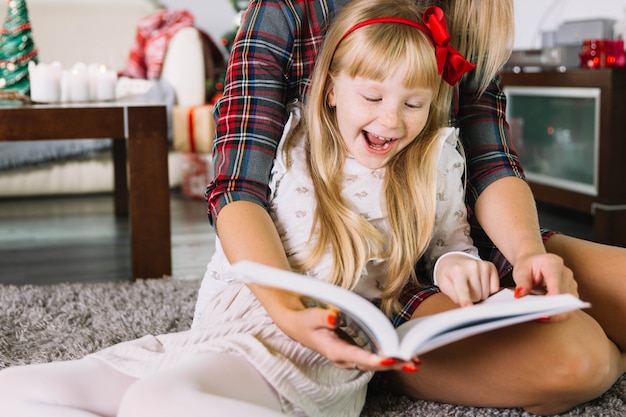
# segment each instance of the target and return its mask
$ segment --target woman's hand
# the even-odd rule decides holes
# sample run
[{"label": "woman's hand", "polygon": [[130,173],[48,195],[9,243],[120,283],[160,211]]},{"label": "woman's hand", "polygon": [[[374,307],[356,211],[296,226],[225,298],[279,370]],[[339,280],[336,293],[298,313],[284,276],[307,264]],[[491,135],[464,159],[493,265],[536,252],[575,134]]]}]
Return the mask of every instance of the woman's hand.
[{"label": "woman's hand", "polygon": [[291,338],[324,356],[339,368],[346,369],[358,369],[364,371],[402,370],[409,372],[417,372],[417,358],[413,361],[406,361],[382,357],[361,348],[342,338],[337,330],[338,320],[337,311],[318,307],[310,308],[305,307],[297,296],[273,289],[264,288],[252,284],[248,285],[259,299],[277,325]]},{"label": "woman's hand", "polygon": [[521,258],[516,262],[513,271],[513,278],[516,284],[516,296],[520,297],[531,293],[538,294],[554,295],[564,293],[570,293],[578,297],[577,285],[572,272],[569,268],[565,266],[563,260],[557,255],[545,253]]},{"label": "woman's hand", "polygon": [[484,300],[490,295],[498,291],[500,287],[499,277],[494,264],[462,254],[450,253],[439,259],[436,270],[436,281],[441,291],[449,297],[457,304],[463,307],[472,305],[476,302]]},{"label": "woman's hand", "polygon": [[[553,295],[565,293],[569,293],[578,297],[578,286],[574,279],[572,270],[565,266],[563,260],[557,255],[545,253],[521,258],[515,263],[513,271],[513,278],[516,284],[515,295],[518,298],[530,294],[538,294]],[[548,321],[560,321],[568,318],[574,313],[572,312],[552,316]]]}]

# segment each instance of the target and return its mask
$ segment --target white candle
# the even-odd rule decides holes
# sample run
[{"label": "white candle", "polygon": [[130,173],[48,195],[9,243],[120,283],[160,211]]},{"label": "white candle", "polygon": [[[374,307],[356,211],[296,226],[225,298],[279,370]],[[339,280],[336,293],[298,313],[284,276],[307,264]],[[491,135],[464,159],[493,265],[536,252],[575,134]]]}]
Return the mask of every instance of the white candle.
[{"label": "white candle", "polygon": [[100,69],[100,64],[96,63],[91,63],[88,68],[88,72],[89,94],[90,100],[97,100],[97,94],[96,90],[97,88],[97,83],[98,73]]},{"label": "white candle", "polygon": [[56,61],[51,64],[35,64],[32,60],[29,64],[29,76],[31,92],[31,99],[35,102],[40,102],[44,103],[60,101],[60,94],[61,64]]},{"label": "white candle", "polygon": [[74,66],[70,74],[69,81],[69,87],[68,96],[70,102],[82,102],[89,101],[89,87],[87,70],[87,66],[81,62],[74,65]]},{"label": "white candle", "polygon": [[98,72],[96,76],[95,87],[95,96],[96,100],[103,101],[113,100],[115,97],[115,93],[117,81],[117,73],[112,70],[107,70],[105,66],[101,65]]},{"label": "white candle", "polygon": [[68,70],[62,70],[60,85],[61,94],[60,97],[61,102],[68,102],[70,101],[69,94],[69,87],[71,75],[71,72]]},{"label": "white candle", "polygon": [[34,61],[30,61],[28,64],[29,77],[30,87],[30,95],[32,100],[36,102],[41,102],[42,91],[41,93],[42,86],[41,75],[38,66]]}]

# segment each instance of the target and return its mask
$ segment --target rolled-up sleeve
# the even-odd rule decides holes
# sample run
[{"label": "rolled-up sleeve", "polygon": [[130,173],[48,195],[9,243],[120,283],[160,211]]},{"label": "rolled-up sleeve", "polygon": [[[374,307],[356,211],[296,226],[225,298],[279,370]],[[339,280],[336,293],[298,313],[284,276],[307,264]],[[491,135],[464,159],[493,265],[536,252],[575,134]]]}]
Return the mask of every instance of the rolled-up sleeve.
[{"label": "rolled-up sleeve", "polygon": [[302,98],[305,93],[322,37],[331,13],[325,2],[306,1],[252,0],[244,15],[241,27],[233,43],[225,83],[224,95],[216,104],[214,111],[216,122],[216,136],[213,149],[214,175],[206,190],[209,221],[214,225],[219,211],[230,202],[241,200],[251,201],[267,209],[270,175],[278,144],[288,116],[286,106],[293,99]]},{"label": "rolled-up sleeve", "polygon": [[524,173],[516,151],[510,143],[509,127],[506,121],[506,97],[500,86],[499,76],[488,87],[481,96],[478,90],[465,85],[461,86],[459,95],[458,110],[456,114],[456,122],[460,130],[460,134],[466,155],[468,172],[466,195],[466,200],[472,209],[478,197],[490,184],[499,179],[510,176],[524,178]]}]

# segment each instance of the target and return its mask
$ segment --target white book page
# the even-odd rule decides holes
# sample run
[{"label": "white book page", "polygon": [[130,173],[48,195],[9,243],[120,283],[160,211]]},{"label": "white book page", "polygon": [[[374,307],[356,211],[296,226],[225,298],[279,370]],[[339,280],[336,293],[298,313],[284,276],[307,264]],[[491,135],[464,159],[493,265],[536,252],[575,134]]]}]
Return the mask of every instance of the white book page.
[{"label": "white book page", "polygon": [[476,334],[568,311],[590,307],[589,303],[584,302],[570,294],[563,294],[552,296],[539,296],[531,295],[516,299],[512,290],[504,289],[482,302],[470,307],[461,308],[434,315],[412,320],[400,326],[397,330],[401,340],[403,356],[409,358]]}]

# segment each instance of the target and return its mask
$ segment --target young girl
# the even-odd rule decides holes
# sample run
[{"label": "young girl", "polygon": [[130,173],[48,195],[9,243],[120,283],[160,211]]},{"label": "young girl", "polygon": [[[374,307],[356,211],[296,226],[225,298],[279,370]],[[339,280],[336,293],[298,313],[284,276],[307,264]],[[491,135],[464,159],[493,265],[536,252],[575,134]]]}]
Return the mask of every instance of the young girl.
[{"label": "young girl", "polygon": [[[446,122],[449,86],[473,66],[448,45],[445,22],[440,8],[427,9],[422,15],[409,0],[357,0],[344,10],[330,30],[313,78],[311,95],[302,119],[296,105],[273,173],[272,212],[293,268],[353,290],[372,300],[380,300],[381,308],[390,315],[397,310],[397,296],[410,278],[417,283],[413,265],[422,257],[451,297],[468,298],[468,303],[482,299],[499,288],[495,266],[478,258],[470,240],[463,197],[464,160],[456,149],[455,130],[442,128]],[[381,357],[344,342],[335,332],[336,313],[318,308],[305,308],[296,296],[227,280],[228,263],[219,246],[204,283],[194,328],[182,333],[145,337],[117,345],[76,361],[11,368],[0,372],[0,413],[13,416],[101,416],[242,415],[359,416],[372,371],[393,369],[416,372],[416,363]],[[447,287],[452,273],[455,285]]]}]

